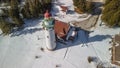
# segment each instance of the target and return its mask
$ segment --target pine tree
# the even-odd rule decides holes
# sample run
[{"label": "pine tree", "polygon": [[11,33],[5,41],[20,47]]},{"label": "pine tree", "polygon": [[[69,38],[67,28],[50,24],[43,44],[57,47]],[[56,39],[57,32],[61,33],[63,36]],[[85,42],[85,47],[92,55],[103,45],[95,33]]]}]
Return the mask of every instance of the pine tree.
[{"label": "pine tree", "polygon": [[[33,16],[34,18],[35,13],[35,9],[34,4],[31,3],[33,3],[32,0],[29,0],[29,8],[31,16]],[[34,1],[35,0],[33,0],[33,1]]]},{"label": "pine tree", "polygon": [[105,5],[109,4],[112,0],[106,0]]},{"label": "pine tree", "polygon": [[51,0],[26,0],[25,6],[24,7],[22,11],[23,16],[26,18],[36,18],[42,15],[43,15],[43,14],[47,9],[50,10],[51,10]]},{"label": "pine tree", "polygon": [[73,0],[73,3],[75,7],[75,10],[79,13],[85,13],[83,12],[91,13],[93,10],[94,6],[92,2],[93,1],[81,0]]},{"label": "pine tree", "polygon": [[93,1],[86,1],[86,6],[85,11],[89,13],[92,13],[94,9],[94,5],[95,6],[92,2]]},{"label": "pine tree", "polygon": [[102,17],[102,21],[104,21],[108,26],[112,27],[118,25],[116,26],[120,26],[120,0],[106,0],[106,4],[105,4]]},{"label": "pine tree", "polygon": [[51,9],[51,0],[44,0],[45,11],[44,9],[45,12],[46,10],[46,9],[50,11]]},{"label": "pine tree", "polygon": [[29,9],[29,4],[27,0],[26,2],[23,9],[22,9],[21,13],[23,14],[24,18],[31,18],[30,10]]},{"label": "pine tree", "polygon": [[86,8],[85,4],[86,6],[86,0],[72,0],[74,1],[74,5],[78,8],[83,12],[85,11],[85,6]]},{"label": "pine tree", "polygon": [[21,27],[24,23],[24,22],[21,18],[17,18],[16,17],[12,18],[12,19],[18,27]]},{"label": "pine tree", "polygon": [[16,9],[17,8],[19,4],[18,0],[11,0],[10,3],[11,8],[15,8]]},{"label": "pine tree", "polygon": [[19,10],[18,4],[19,6],[18,0],[11,0],[10,5],[11,3],[11,8],[9,10],[9,15],[14,22],[18,27],[22,26],[24,23],[22,19],[21,20],[19,13],[20,15]]},{"label": "pine tree", "polygon": [[3,3],[7,3],[11,1],[12,0],[0,0],[0,3],[5,2]]},{"label": "pine tree", "polygon": [[24,7],[22,11],[24,17],[27,18],[31,18],[36,17],[34,18],[38,17],[38,12],[36,12],[40,9],[36,10],[37,6],[36,4],[36,0],[26,0],[25,6]]},{"label": "pine tree", "polygon": [[6,35],[10,34],[15,25],[12,23],[10,23],[6,21],[5,20],[4,18],[0,18],[0,28],[2,31],[4,35]]}]

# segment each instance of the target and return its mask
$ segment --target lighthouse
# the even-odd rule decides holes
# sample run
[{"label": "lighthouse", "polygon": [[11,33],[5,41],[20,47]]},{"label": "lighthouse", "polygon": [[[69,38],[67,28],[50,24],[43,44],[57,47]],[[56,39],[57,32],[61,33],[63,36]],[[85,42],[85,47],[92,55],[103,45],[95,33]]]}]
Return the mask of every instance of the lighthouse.
[{"label": "lighthouse", "polygon": [[53,27],[54,29],[54,20],[55,19],[51,18],[51,15],[48,11],[47,9],[44,15],[44,19],[42,24],[44,29],[45,34],[46,46],[47,49],[52,51],[53,50],[56,48],[56,44],[55,33]]}]

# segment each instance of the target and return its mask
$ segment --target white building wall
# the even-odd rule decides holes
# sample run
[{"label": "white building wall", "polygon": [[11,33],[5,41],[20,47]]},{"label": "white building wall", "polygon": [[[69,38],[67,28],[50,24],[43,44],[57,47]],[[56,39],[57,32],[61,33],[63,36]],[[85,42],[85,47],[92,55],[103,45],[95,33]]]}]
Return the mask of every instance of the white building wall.
[{"label": "white building wall", "polygon": [[49,30],[45,30],[45,36],[46,42],[46,46],[48,50],[54,50],[56,47],[56,43],[54,30],[52,29],[47,29]]}]

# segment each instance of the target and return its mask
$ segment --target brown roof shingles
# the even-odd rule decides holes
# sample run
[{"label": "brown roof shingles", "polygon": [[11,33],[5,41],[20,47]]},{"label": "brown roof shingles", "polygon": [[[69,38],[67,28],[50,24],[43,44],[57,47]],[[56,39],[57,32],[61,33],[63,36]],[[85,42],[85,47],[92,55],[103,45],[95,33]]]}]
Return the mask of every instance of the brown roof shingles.
[{"label": "brown roof shingles", "polygon": [[69,30],[70,26],[69,24],[56,20],[55,21],[54,27],[55,33],[56,35],[65,40],[66,40],[67,34]]}]

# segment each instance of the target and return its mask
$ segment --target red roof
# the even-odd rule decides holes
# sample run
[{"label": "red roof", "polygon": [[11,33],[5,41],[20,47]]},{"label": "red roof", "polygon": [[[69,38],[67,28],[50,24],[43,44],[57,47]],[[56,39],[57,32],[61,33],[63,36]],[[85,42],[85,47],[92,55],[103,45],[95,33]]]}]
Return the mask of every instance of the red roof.
[{"label": "red roof", "polygon": [[47,18],[51,17],[51,15],[48,11],[47,9],[44,15],[45,18]]},{"label": "red roof", "polygon": [[66,40],[67,34],[69,30],[70,26],[69,24],[56,20],[55,21],[54,27],[55,33],[56,35],[65,40]]}]

